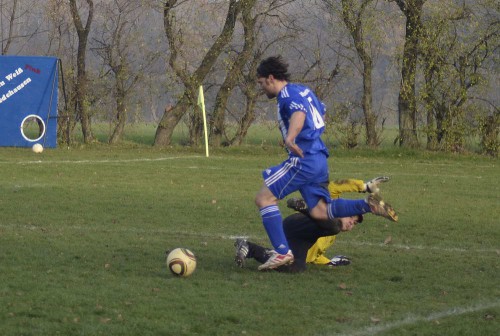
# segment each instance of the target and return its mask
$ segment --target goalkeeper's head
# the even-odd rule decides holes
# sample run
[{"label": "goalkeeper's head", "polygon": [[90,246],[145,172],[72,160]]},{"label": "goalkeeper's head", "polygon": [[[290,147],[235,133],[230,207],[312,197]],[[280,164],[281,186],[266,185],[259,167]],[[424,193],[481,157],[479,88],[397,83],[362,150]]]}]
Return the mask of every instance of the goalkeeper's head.
[{"label": "goalkeeper's head", "polygon": [[341,223],[341,231],[343,232],[347,232],[352,230],[356,224],[358,224],[362,222],[363,220],[363,215],[360,214],[355,216],[340,218],[339,219]]}]

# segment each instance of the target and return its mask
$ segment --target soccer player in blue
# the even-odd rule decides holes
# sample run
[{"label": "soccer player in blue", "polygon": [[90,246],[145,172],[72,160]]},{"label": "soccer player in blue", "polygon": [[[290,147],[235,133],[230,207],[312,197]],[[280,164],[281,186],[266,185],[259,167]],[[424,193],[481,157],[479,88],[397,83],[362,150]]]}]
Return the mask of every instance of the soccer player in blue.
[{"label": "soccer player in blue", "polygon": [[329,180],[327,159],[329,155],[328,151],[321,138],[325,128],[324,118],[325,112],[325,107],[310,88],[300,84],[290,83],[290,75],[288,71],[288,66],[279,55],[262,60],[257,69],[257,81],[263,91],[269,99],[277,98],[278,108],[278,121],[285,145],[289,154],[288,159],[276,166],[268,168],[263,172],[264,184],[256,196],[255,202],[260,212],[263,224],[274,249],[272,256],[263,264],[258,267],[259,270],[273,269],[279,266],[293,262],[294,258],[284,233],[281,213],[277,205],[279,200],[293,192],[299,191],[306,202],[311,217],[318,220],[323,220],[361,215],[370,212],[397,221],[397,216],[392,208],[375,195],[370,195],[367,199],[353,200],[338,199],[332,200],[326,187]]}]

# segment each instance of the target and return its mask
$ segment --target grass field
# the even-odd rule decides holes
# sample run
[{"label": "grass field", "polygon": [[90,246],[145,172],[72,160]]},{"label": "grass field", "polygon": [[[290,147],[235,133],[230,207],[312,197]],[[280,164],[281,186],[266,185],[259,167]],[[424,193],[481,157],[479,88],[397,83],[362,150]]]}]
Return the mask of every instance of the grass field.
[{"label": "grass field", "polygon": [[[499,169],[498,160],[473,155],[459,156],[392,149],[347,151],[333,150],[330,162],[331,178],[389,176],[393,179],[383,186],[383,195],[399,212],[401,222],[395,223],[370,215],[352,232],[340,235],[329,254],[345,254],[353,260],[352,265],[333,269],[311,265],[304,274],[292,275],[257,271],[257,262],[249,261],[246,268],[240,269],[233,264],[233,237],[244,236],[261,244],[269,244],[252,199],[261,184],[260,171],[283,160],[283,152],[275,146],[250,146],[213,151],[207,159],[203,150],[178,148],[155,149],[145,145],[128,144],[120,146],[93,145],[47,150],[37,156],[28,149],[0,148],[0,335],[496,335],[500,329],[500,282]],[[199,267],[189,279],[174,278],[164,267],[165,250],[186,246],[196,254]],[[291,214],[281,203],[283,215]],[[359,199],[361,193],[348,196]]]}]

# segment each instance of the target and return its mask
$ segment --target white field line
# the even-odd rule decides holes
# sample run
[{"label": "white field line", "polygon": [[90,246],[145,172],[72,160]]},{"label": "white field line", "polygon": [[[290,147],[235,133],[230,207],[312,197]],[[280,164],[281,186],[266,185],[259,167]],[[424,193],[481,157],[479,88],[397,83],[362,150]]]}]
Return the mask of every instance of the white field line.
[{"label": "white field line", "polygon": [[[76,164],[87,163],[87,164],[112,163],[144,162],[165,161],[163,160],[180,159],[203,158],[206,156],[196,155],[190,156],[163,157],[159,158],[147,158],[125,159],[117,159],[95,160],[70,160],[48,161],[37,160],[21,161],[0,161],[0,164],[6,164],[10,163],[21,164],[37,164],[44,163],[48,164],[53,163],[66,163],[70,164],[72,163]],[[443,167],[450,166],[456,167],[456,163],[436,163],[416,162],[411,164],[414,166],[439,166]],[[360,163],[360,161],[348,161],[344,160],[340,162],[342,165],[347,164],[355,165]],[[382,161],[378,162],[376,161],[366,160],[367,163],[371,164],[388,165],[388,163]],[[492,165],[474,166],[477,168],[495,168],[497,165],[491,164]],[[223,156],[212,156],[208,159],[223,159]]]},{"label": "white field line", "polygon": [[[58,232],[62,232],[66,230],[88,232],[117,233],[129,233],[151,235],[165,235],[186,236],[197,237],[201,239],[220,239],[233,241],[237,238],[241,238],[254,239],[258,241],[267,241],[267,236],[229,235],[220,233],[207,233],[180,231],[164,229],[145,229],[136,227],[120,228],[105,228],[82,226],[66,226],[59,228],[49,227],[49,228],[33,225],[28,226],[26,225],[23,226],[11,224],[0,224],[0,229],[13,230],[18,230],[50,232],[53,231]],[[335,242],[336,245],[344,245],[365,246],[406,250],[431,250],[445,252],[470,253],[493,253],[500,254],[500,247],[488,249],[477,249],[455,248],[433,246],[388,244],[368,242],[364,241],[351,241],[347,242],[340,240]]]},{"label": "white field line", "polygon": [[114,163],[125,163],[148,162],[164,161],[169,160],[184,159],[203,158],[203,156],[180,156],[178,157],[173,157],[151,158],[124,159],[117,159],[95,160],[70,160],[48,161],[37,160],[35,161],[28,161],[6,162],[0,162],[1,163],[5,164],[9,163],[14,164],[71,164],[91,164]]},{"label": "white field line", "polygon": [[[89,160],[69,160],[47,161],[38,160],[32,161],[18,161],[14,162],[4,161],[0,161],[0,164],[17,164],[21,165],[38,164],[103,164],[126,163],[151,162],[155,162],[171,160],[188,159],[197,159],[201,158],[205,160],[205,156],[178,156],[174,157],[150,158],[124,159]],[[482,179],[482,176],[472,175],[461,175],[439,174],[417,173],[403,173],[393,174],[387,173],[384,175],[399,176],[412,176],[435,177],[457,178],[476,179]],[[415,163],[414,165],[441,166],[447,166],[451,164]],[[230,169],[232,167],[225,166],[224,168],[220,167],[203,167],[203,169],[215,170]],[[260,171],[263,168],[238,168],[238,170]],[[193,166],[183,167],[189,169],[199,169],[199,167]],[[494,168],[496,165],[489,165],[487,166],[483,166],[483,168]],[[340,174],[338,169],[331,172],[336,175]],[[343,161],[343,163],[359,164],[359,162],[351,162]],[[356,174],[351,171],[349,175],[362,175],[360,174]],[[217,158],[221,159],[222,157],[212,157],[212,159]],[[374,162],[370,162],[371,165]]]},{"label": "white field line", "polygon": [[[398,162],[375,161],[373,161],[368,159],[364,160],[360,159],[360,161],[352,161],[340,159],[333,157],[332,162],[337,165],[340,166],[344,164],[351,164],[355,165],[357,164],[364,163],[372,165],[384,165],[391,166],[399,164]],[[446,167],[450,166],[457,167],[457,163],[453,162],[447,163],[425,162],[411,162],[411,166],[418,166],[416,165],[427,166]],[[483,165],[478,165],[473,167],[480,168],[494,168],[498,165],[492,164],[485,164]]]},{"label": "white field line", "polygon": [[423,322],[437,321],[444,318],[472,313],[493,308],[500,307],[500,301],[495,301],[493,302],[479,303],[474,306],[456,307],[440,312],[435,312],[427,316],[417,316],[410,314],[405,318],[399,321],[371,326],[361,330],[355,331],[349,331],[348,334],[334,334],[338,336],[354,336],[377,335],[375,334],[386,332],[392,329]]},{"label": "white field line", "polygon": [[[344,245],[367,246],[374,247],[389,248],[393,248],[405,250],[433,250],[445,252],[473,252],[469,249],[461,248],[453,248],[455,247],[447,248],[433,246],[413,245],[390,244],[378,243],[365,242],[353,241],[351,242],[344,242]],[[496,252],[500,253],[500,245],[498,249],[480,249],[472,250],[475,252]],[[342,243],[342,241],[339,242]]]},{"label": "white field line", "polygon": [[[484,176],[474,175],[454,175],[446,173],[442,174],[417,173],[397,173],[384,172],[380,173],[376,173],[381,176],[383,175],[393,178],[397,176],[403,177],[406,176],[413,176],[430,177],[451,178],[455,178],[478,179],[482,179]],[[360,176],[366,173],[358,172],[353,172],[352,170],[348,172],[348,176]],[[330,173],[332,173],[336,176],[331,176],[331,179],[335,179],[343,172],[338,169]],[[342,175],[346,177],[346,174]]]}]

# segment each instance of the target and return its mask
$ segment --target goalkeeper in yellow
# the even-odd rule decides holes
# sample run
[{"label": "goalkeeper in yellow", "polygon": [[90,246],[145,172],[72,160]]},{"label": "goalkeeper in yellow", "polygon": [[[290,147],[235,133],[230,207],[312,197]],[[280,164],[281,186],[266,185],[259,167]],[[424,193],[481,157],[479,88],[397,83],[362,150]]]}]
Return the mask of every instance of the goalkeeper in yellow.
[{"label": "goalkeeper in yellow", "polygon": [[[328,189],[332,199],[339,198],[341,194],[346,192],[375,193],[379,193],[379,184],[388,181],[390,177],[378,177],[366,182],[356,179],[351,179],[337,180],[333,181],[328,184]],[[312,247],[308,251],[306,261],[308,263],[322,265],[335,266],[346,265],[350,264],[350,260],[346,257],[341,255],[336,256],[331,259],[325,256],[325,253],[328,248],[333,245],[336,239],[335,235],[332,236],[320,237]],[[302,212],[307,214],[307,207],[303,199],[292,198],[287,201],[288,207],[297,211]]]}]

